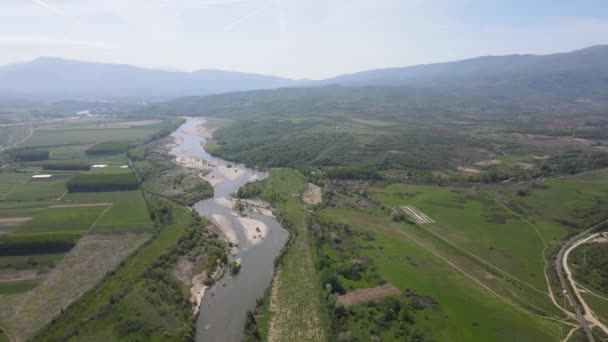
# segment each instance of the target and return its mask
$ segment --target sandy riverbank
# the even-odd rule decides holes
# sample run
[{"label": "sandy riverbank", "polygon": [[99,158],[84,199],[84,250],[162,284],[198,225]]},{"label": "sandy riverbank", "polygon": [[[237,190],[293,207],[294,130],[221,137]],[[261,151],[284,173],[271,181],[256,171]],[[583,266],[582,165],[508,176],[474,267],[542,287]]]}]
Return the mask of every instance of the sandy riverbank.
[{"label": "sandy riverbank", "polygon": [[226,199],[228,198],[219,198],[215,199],[216,203],[217,203],[227,208],[235,208],[237,204],[237,201],[240,201],[243,206],[244,210],[256,213],[269,217],[275,217],[275,216],[269,203],[262,200],[254,199],[242,199],[238,200],[234,198]]},{"label": "sandy riverbank", "polygon": [[180,154],[182,153],[176,155],[174,162],[179,165],[189,168],[198,169],[204,171],[210,171],[213,169],[214,165],[210,162],[206,160],[200,158],[194,155],[188,154]]},{"label": "sandy riverbank", "polygon": [[258,245],[263,242],[266,238],[269,230],[268,226],[264,223],[260,221],[247,217],[237,217],[240,224],[244,229],[248,244],[252,246]]}]

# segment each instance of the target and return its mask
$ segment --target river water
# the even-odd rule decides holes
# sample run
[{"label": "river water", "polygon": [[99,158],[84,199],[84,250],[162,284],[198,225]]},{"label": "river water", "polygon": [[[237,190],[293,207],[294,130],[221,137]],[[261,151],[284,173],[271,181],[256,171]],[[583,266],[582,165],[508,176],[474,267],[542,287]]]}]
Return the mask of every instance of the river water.
[{"label": "river water", "polygon": [[268,228],[267,236],[262,240],[253,242],[247,239],[246,231],[239,219],[240,215],[232,208],[225,205],[225,201],[242,186],[249,182],[266,178],[268,173],[247,168],[210,155],[204,150],[205,138],[196,133],[198,125],[206,123],[204,118],[188,118],[186,122],[173,133],[180,144],[171,151],[173,155],[182,153],[190,154],[209,161],[216,166],[210,174],[214,183],[214,197],[196,203],[193,207],[198,213],[214,222],[226,235],[239,244],[233,250],[229,261],[240,259],[242,268],[238,275],[232,277],[227,271],[224,277],[206,290],[200,309],[196,327],[196,342],[219,341],[240,341],[242,337],[246,311],[254,309],[256,304],[256,297],[263,296],[266,288],[270,285],[274,267],[274,260],[288,239],[288,232],[273,218],[252,212],[246,212],[247,217],[264,223]]}]

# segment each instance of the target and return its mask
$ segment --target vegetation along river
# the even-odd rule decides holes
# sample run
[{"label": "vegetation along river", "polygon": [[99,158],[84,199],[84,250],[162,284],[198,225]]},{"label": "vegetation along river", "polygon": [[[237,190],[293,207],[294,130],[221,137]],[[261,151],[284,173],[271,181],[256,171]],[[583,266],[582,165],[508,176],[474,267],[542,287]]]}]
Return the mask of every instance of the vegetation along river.
[{"label": "vegetation along river", "polygon": [[204,131],[205,119],[197,118],[189,118],[173,134],[178,144],[170,153],[177,155],[185,155],[194,156],[212,165],[212,170],[206,177],[214,187],[214,197],[194,204],[193,209],[216,224],[235,245],[231,252],[229,261],[240,260],[242,268],[237,275],[232,275],[228,272],[212,286],[206,289],[199,312],[196,330],[196,341],[238,341],[242,338],[246,312],[255,308],[257,297],[263,296],[272,279],[275,258],[287,241],[288,233],[273,217],[246,210],[244,216],[230,205],[231,195],[248,182],[264,179],[269,175],[265,172],[257,171],[210,155],[204,148],[206,141]]}]

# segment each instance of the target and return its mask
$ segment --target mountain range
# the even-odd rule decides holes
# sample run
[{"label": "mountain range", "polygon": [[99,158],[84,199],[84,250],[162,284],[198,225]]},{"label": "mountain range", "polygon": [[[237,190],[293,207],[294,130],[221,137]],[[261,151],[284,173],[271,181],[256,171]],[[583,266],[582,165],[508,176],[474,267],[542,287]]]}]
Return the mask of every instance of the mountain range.
[{"label": "mountain range", "polygon": [[487,56],[451,62],[372,70],[349,74],[317,81],[288,79],[274,76],[216,70],[202,70],[191,72],[162,71],[123,65],[86,62],[47,57],[39,58],[30,62],[9,65],[0,67],[0,94],[2,98],[42,99],[47,100],[125,98],[129,97],[160,98],[172,98],[184,96],[196,96],[259,89],[270,89],[286,87],[312,87],[333,84],[348,86],[385,85],[431,88],[503,89],[524,95],[534,92],[548,93],[558,96],[607,97],[608,84],[608,45],[598,45],[571,52],[546,55],[525,55]]}]

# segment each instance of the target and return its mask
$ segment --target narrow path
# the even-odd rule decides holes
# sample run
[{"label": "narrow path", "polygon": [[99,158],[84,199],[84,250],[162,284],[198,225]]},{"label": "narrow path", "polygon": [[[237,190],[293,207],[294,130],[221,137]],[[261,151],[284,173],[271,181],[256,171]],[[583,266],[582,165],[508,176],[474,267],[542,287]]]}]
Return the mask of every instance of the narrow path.
[{"label": "narrow path", "polygon": [[562,341],[563,342],[567,342],[575,331],[581,328],[577,326],[575,327],[573,327]]},{"label": "narrow path", "polygon": [[598,298],[608,301],[608,297],[605,297],[596,293],[588,288],[582,285],[578,282],[576,282],[576,285],[584,290],[585,292],[590,294]]},{"label": "narrow path", "polygon": [[428,228],[422,224],[416,224],[439,239],[472,257],[485,265],[490,267],[516,281],[532,289],[533,290],[545,295],[548,295],[548,293],[541,290],[509,273],[480,257],[459,246]]},{"label": "narrow path", "polygon": [[114,204],[110,204],[100,215],[91,226],[90,225],[89,231],[93,231],[92,230],[96,225],[102,218],[106,213],[112,206]]},{"label": "narrow path", "polygon": [[[439,258],[446,263],[457,270],[458,272],[467,277],[484,289],[503,301],[516,309],[529,314],[571,326],[575,326],[572,323],[555,318],[554,317],[544,316],[537,313],[531,312],[525,309],[498,293],[493,289],[485,284],[475,276],[468,273],[460,267],[450,260],[439,253],[433,248],[432,248],[418,239],[400,229],[394,229],[390,228],[378,227],[380,229],[401,234],[422,247]],[[538,310],[542,311],[541,309],[537,308]],[[536,308],[536,307],[530,304],[530,305]]]},{"label": "narrow path", "polygon": [[10,145],[4,147],[0,147],[0,152],[15,147],[20,144],[24,142],[30,138],[33,135],[34,131],[33,127],[31,122],[23,123],[23,124],[27,124],[29,125],[28,129],[28,133],[25,137],[18,141]]}]

